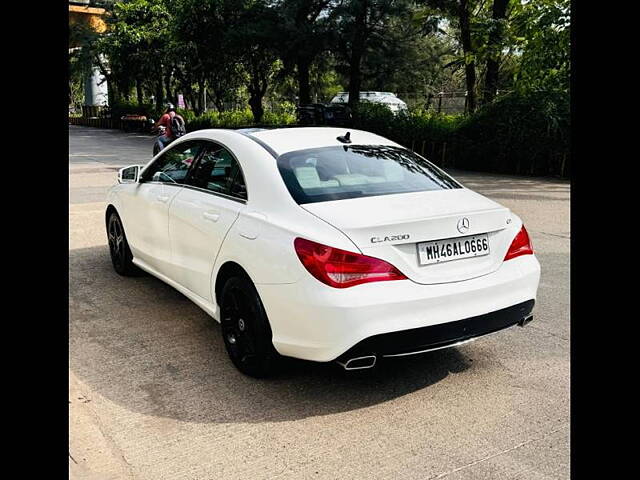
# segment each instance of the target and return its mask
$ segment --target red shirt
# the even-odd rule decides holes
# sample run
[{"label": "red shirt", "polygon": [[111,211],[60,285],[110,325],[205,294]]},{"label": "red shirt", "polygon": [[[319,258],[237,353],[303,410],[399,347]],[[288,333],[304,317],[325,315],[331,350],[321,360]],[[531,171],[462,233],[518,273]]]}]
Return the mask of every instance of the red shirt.
[{"label": "red shirt", "polygon": [[[169,137],[169,138],[173,138],[174,137],[173,132],[171,128],[171,118],[173,118],[173,116],[177,115],[175,112],[168,112],[170,113],[166,113],[159,119],[158,124],[166,127],[166,131],[165,135]],[[178,115],[179,116],[177,117],[182,118],[182,117]]]}]

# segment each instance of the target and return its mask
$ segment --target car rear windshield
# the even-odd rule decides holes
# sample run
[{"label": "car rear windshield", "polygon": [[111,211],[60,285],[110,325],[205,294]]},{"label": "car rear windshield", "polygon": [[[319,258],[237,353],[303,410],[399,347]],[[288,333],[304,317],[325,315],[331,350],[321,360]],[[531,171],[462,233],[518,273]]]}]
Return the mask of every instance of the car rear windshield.
[{"label": "car rear windshield", "polygon": [[277,161],[279,170],[290,193],[296,202],[300,204],[383,195],[457,188],[461,188],[460,184],[440,169],[416,154],[404,148],[389,146],[355,145],[353,146],[334,146],[294,151],[281,155]]}]

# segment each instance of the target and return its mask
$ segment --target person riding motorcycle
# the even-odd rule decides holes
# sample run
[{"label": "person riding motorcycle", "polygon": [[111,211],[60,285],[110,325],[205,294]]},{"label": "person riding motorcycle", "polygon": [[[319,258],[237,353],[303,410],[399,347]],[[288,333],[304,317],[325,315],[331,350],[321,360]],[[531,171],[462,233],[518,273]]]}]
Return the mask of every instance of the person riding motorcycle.
[{"label": "person riding motorcycle", "polygon": [[154,153],[159,152],[174,140],[183,134],[183,132],[175,132],[172,125],[174,117],[176,117],[184,127],[184,121],[183,117],[176,113],[174,105],[170,103],[166,105],[166,111],[154,126],[153,129],[159,129],[160,127],[164,127],[164,132],[156,138],[156,144],[154,147]]}]

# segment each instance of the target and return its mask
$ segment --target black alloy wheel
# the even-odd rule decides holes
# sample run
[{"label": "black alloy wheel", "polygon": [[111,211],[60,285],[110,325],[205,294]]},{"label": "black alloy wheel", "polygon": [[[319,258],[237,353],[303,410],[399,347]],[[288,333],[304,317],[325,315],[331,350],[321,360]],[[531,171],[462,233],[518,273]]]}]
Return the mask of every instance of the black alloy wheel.
[{"label": "black alloy wheel", "polygon": [[108,242],[112,263],[115,270],[118,274],[125,276],[131,276],[138,273],[138,269],[132,262],[133,257],[127,241],[120,217],[116,212],[112,212],[109,217],[107,224],[107,230]]},{"label": "black alloy wheel", "polygon": [[263,306],[255,287],[249,279],[243,276],[237,276],[229,279],[223,288],[221,296],[221,330],[226,349],[232,362],[242,373],[255,378],[262,378],[275,374],[278,368],[280,356],[272,345],[272,332]]}]

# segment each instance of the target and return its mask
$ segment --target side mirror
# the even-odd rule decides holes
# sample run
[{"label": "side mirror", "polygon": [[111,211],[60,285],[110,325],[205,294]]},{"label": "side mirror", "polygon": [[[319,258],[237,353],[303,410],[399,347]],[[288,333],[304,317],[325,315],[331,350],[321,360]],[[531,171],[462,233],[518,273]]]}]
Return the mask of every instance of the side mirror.
[{"label": "side mirror", "polygon": [[124,167],[118,171],[118,183],[137,183],[139,180],[139,176],[143,166],[139,165],[134,165],[132,166]]}]

